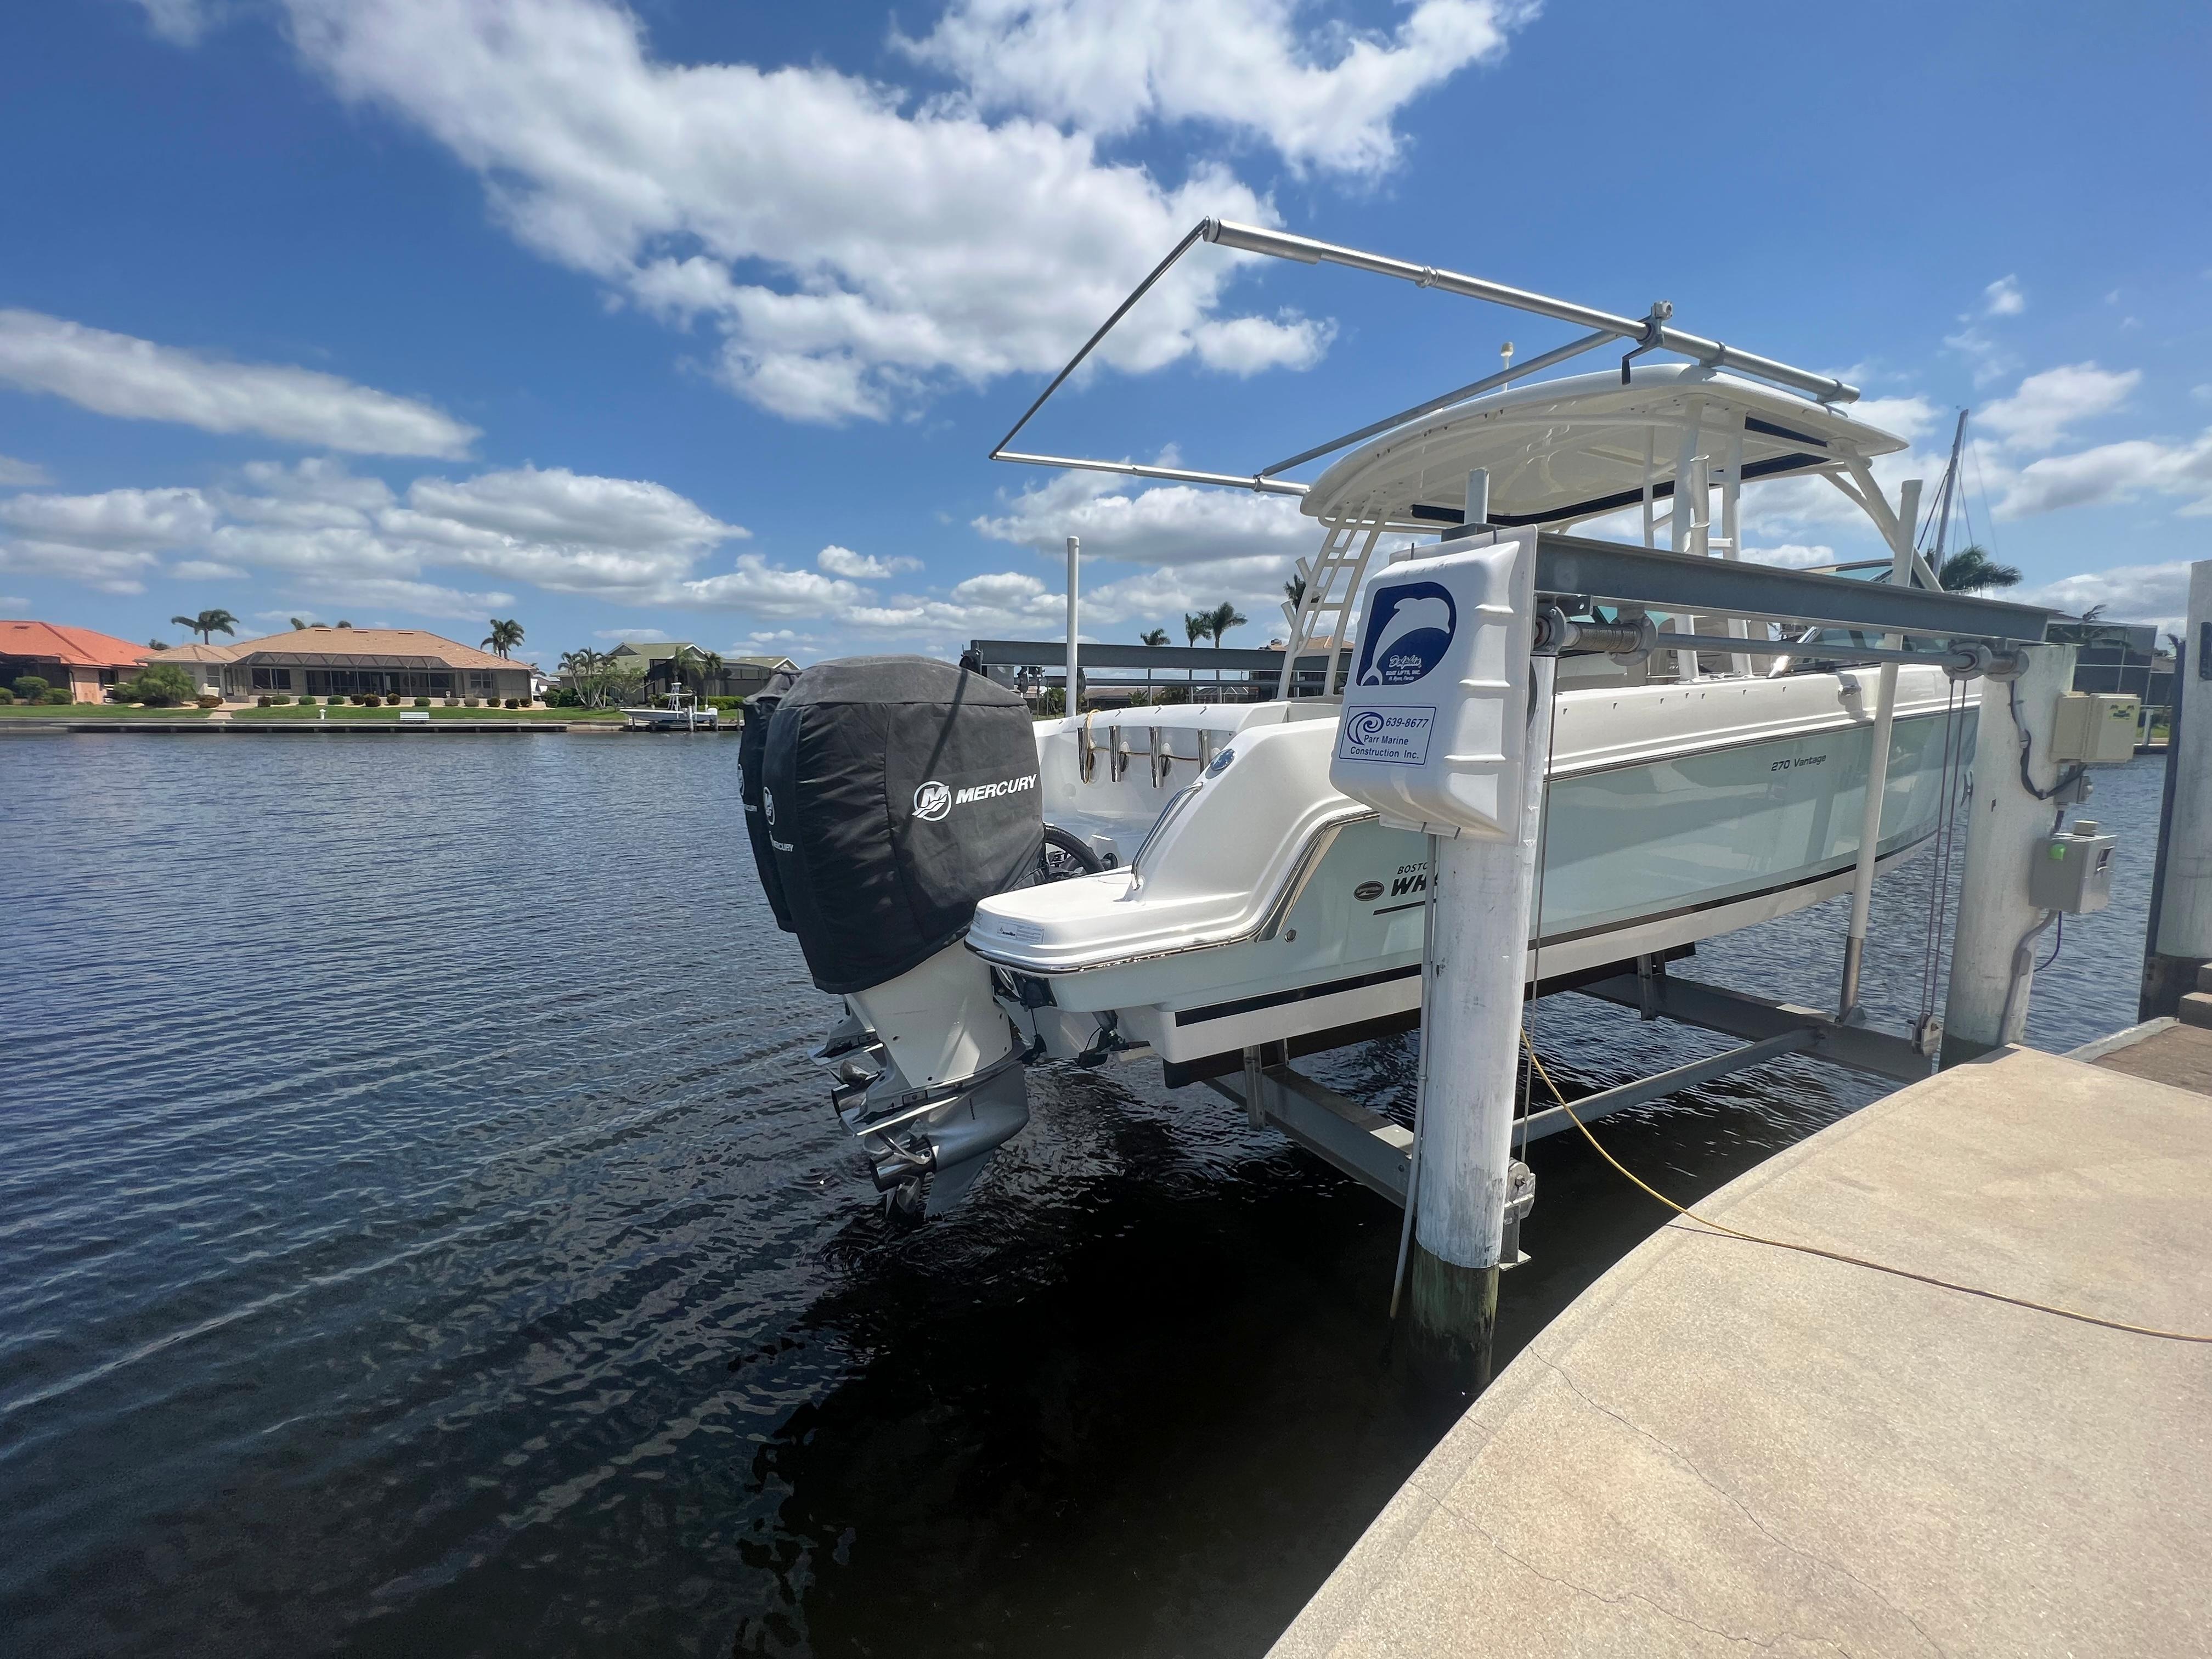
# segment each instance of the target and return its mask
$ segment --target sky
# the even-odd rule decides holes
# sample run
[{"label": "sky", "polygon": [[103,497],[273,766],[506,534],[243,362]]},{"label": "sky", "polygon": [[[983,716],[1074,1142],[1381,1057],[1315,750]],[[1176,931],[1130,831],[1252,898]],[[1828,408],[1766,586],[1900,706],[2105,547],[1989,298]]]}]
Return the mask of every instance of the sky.
[{"label": "sky", "polygon": [[[1866,415],[1912,442],[1880,476],[1937,479],[1957,408],[1972,410],[1964,494],[1974,539],[2025,573],[2021,596],[2179,628],[2191,560],[2212,556],[2212,13],[2200,4],[1626,5],[1589,0],[954,0],[905,8],[597,0],[86,0],[0,15],[0,612],[175,641],[172,616],[227,608],[247,638],[302,620],[425,628],[474,643],[494,616],[520,620],[532,659],[647,637],[816,659],[1060,632],[1064,537],[1083,537],[1085,636],[1127,641],[1226,599],[1254,619],[1229,644],[1281,635],[1280,582],[1319,535],[1284,499],[989,463],[991,446],[1125,292],[1202,216],[1254,221],[1638,314],[1665,297],[1680,326],[1861,384]],[[1410,285],[1199,247],[1023,436],[1035,448],[1243,472],[1494,368],[1509,338],[1524,361],[1570,330]],[[1784,483],[1745,495],[1747,556],[1801,564],[1881,550],[1842,495]]]}]

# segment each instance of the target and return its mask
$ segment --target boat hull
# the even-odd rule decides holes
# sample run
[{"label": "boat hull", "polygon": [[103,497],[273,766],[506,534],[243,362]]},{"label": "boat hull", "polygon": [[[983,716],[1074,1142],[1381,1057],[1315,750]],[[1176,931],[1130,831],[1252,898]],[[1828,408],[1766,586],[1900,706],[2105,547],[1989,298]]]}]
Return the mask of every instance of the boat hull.
[{"label": "boat hull", "polygon": [[[1701,729],[1678,716],[1672,753],[1622,737],[1620,708],[1583,708],[1585,740],[1563,755],[1549,788],[1544,864],[1528,974],[1552,981],[1769,921],[1849,890],[1856,860],[1874,722],[1857,714],[1848,676],[1826,676],[1827,720],[1801,719],[1803,691],[1774,697],[1765,737],[1738,715]],[[1088,963],[1051,960],[1052,946],[1011,938],[1024,930],[1052,938],[1053,915],[1079,897],[1045,890],[985,902],[969,945],[1001,969],[1007,1012],[1053,1055],[1096,1049],[1101,1027],[1174,1065],[1408,1015],[1419,1006],[1427,839],[1358,813],[1320,829],[1273,906],[1248,909],[1243,936],[1112,954],[1110,935],[1100,935]],[[1923,687],[1895,722],[1880,827],[1881,871],[1895,866],[1933,836],[1946,787],[1946,751],[1955,764],[1973,738],[1972,706],[1954,707],[1939,679]],[[1114,870],[1089,878],[1103,927],[1141,906],[1147,878]],[[1254,811],[1224,799],[1212,838],[1239,836]],[[1222,745],[1257,754],[1260,741],[1297,740],[1276,732],[1224,733]],[[1186,811],[1178,834],[1204,838],[1200,804]],[[1267,860],[1253,834],[1255,868]]]}]

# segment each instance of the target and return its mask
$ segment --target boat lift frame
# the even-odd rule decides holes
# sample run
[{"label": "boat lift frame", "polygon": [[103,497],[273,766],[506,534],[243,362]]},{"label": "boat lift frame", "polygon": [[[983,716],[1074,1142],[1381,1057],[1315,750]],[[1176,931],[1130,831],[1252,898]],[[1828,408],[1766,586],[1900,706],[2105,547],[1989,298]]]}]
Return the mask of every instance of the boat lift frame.
[{"label": "boat lift frame", "polygon": [[[1832,405],[1858,399],[1855,386],[1672,327],[1672,304],[1658,301],[1642,319],[1621,315],[1472,276],[1273,230],[1209,218],[1194,226],[1088,339],[990,452],[990,459],[1304,497],[1310,489],[1279,474],[1619,341],[1631,343],[1620,365],[1624,386],[1635,358],[1662,349]],[[1012,450],[1012,441],[1129,311],[1200,240],[1240,252],[1364,270],[1578,325],[1589,332],[1552,349],[1245,475]],[[1642,548],[1540,528],[1535,560],[1539,605],[1568,624],[1598,603],[1680,618],[1717,614],[1732,618],[1729,637],[1644,629],[1638,647],[1673,649],[1692,682],[1699,649],[1729,650],[1742,669],[1750,655],[1786,654],[1785,641],[1754,641],[1732,631],[1750,621],[1822,625],[1891,636],[1885,643],[1836,653],[1884,662],[1936,662],[1960,678],[2017,667],[2020,647],[2043,644],[2058,617],[2045,608],[1946,592],[1913,545],[1917,484],[1893,507],[1862,456],[1795,470],[1826,477],[1869,516],[1893,552],[1888,583],[1742,562],[1737,526],[1741,430],[1717,469],[1698,449],[1702,415],[1695,402],[1683,416],[1635,416],[1634,424],[1683,428],[1675,477],[1660,483],[1650,440],[1641,491],[1543,521],[1556,526],[1642,501]],[[1668,975],[1665,957],[1642,956],[1608,975],[1530,988],[1537,996],[1571,988],[1627,1008],[1742,1039],[1741,1046],[1583,1097],[1571,1115],[1586,1121],[1799,1053],[1898,1084],[1924,1079],[1936,1060],[1913,1041],[1856,1023],[1856,973],[1849,967],[1838,1016]],[[1294,1068],[1281,1048],[1243,1050],[1241,1077],[1204,1079],[1207,1085],[1401,1207],[1407,1203],[1414,1138],[1410,1132]],[[1308,589],[1281,664],[1285,692],[1320,612],[1333,610],[1344,624],[1381,535],[1407,532],[1455,539],[1491,529],[1485,477],[1476,476],[1462,522],[1368,514],[1360,506],[1322,519],[1328,533],[1320,567],[1307,570]],[[1871,831],[1863,829],[1850,945],[1859,944],[1875,861]],[[1563,1108],[1533,1110],[1524,1103],[1516,1137],[1539,1138],[1570,1126]],[[1670,496],[1673,551],[1656,548],[1657,501]],[[1891,705],[1887,696],[1875,722],[1878,758],[1885,762]],[[1518,1189],[1508,1209],[1510,1239],[1534,1191]],[[1723,493],[1720,537],[1711,535],[1711,490]],[[1591,617],[1587,629],[1619,635],[1620,627]],[[1870,777],[1869,803],[1878,811],[1880,779]],[[1907,648],[1914,638],[1943,642],[1930,648]]]},{"label": "boat lift frame", "polygon": [[[1937,664],[1960,676],[2006,669],[2021,647],[2041,644],[2064,629],[2064,619],[2044,607],[1542,532],[1536,545],[1538,600],[1568,617],[1597,602],[1675,613],[1708,612],[1938,640],[1943,644],[1923,650],[1850,649],[1844,654]],[[1663,957],[1645,956],[1609,974],[1531,988],[1539,997],[1570,989],[1638,1012],[1646,1021],[1664,1018],[1741,1039],[1741,1046],[1576,1100],[1573,1115],[1585,1122],[1797,1053],[1897,1085],[1927,1077],[1935,1060],[1911,1040],[1798,1004],[1737,992],[1668,973]],[[1217,1092],[1244,1107],[1255,1125],[1270,1124],[1346,1175],[1403,1206],[1413,1140],[1410,1132],[1291,1066],[1257,1049],[1244,1052],[1242,1074],[1202,1079]],[[1529,1110],[1516,1122],[1516,1140],[1537,1139],[1571,1127],[1567,1113],[1557,1107]],[[1744,641],[1681,635],[1678,643],[1723,649]],[[1672,648],[1679,641],[1662,633],[1653,642]]]}]

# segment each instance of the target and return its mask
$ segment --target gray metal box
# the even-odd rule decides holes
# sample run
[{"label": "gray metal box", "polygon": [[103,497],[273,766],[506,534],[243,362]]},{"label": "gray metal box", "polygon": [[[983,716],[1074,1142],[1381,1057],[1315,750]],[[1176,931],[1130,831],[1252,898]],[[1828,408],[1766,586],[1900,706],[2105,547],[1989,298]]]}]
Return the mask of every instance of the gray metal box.
[{"label": "gray metal box", "polygon": [[2130,694],[2067,692],[2058,696],[2050,746],[2050,758],[2056,763],[2114,763],[2133,760],[2141,699]]},{"label": "gray metal box", "polygon": [[2039,842],[2030,871],[2029,894],[2031,902],[2041,908],[2080,915],[2100,910],[2109,902],[2118,837],[2098,833],[2095,823],[2084,820],[2065,833],[2046,836]]}]

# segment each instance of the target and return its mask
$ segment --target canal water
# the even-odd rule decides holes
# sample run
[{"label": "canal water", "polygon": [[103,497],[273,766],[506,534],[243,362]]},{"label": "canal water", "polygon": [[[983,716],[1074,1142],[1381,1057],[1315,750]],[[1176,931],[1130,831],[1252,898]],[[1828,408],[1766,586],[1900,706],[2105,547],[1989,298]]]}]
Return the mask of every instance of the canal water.
[{"label": "canal water", "polygon": [[[1032,1073],[1033,1123],[957,1213],[914,1231],[888,1224],[805,1051],[829,1015],[758,895],[740,824],[736,744],[716,738],[198,739],[143,735],[0,738],[0,1623],[9,1651],[41,1655],[1258,1655],[1463,1406],[1409,1377],[1384,1316],[1397,1214],[1201,1089],[1165,1091],[1154,1067]],[[1661,1189],[1692,1200],[1874,1096],[1850,1075],[1795,1060],[1604,1122],[1607,1144]],[[2116,903],[2068,927],[2058,960],[2037,981],[2033,1039],[2063,1049],[2132,1020],[2160,772],[2141,762],[2103,775],[2093,813],[2125,835]],[[1538,1143],[1530,1264],[1506,1281],[1501,1361],[1663,1217],[1571,1137]],[[1721,1045],[1565,995],[1536,1011],[1537,1039],[1565,1082],[1601,1087]],[[1833,994],[1843,917],[1833,904],[1702,949],[1699,975],[1822,1005]],[[1869,979],[1893,1028],[1917,1011],[1927,860],[1880,888]],[[1413,1047],[1402,1038],[1343,1053],[1318,1070],[1408,1112]]]}]

